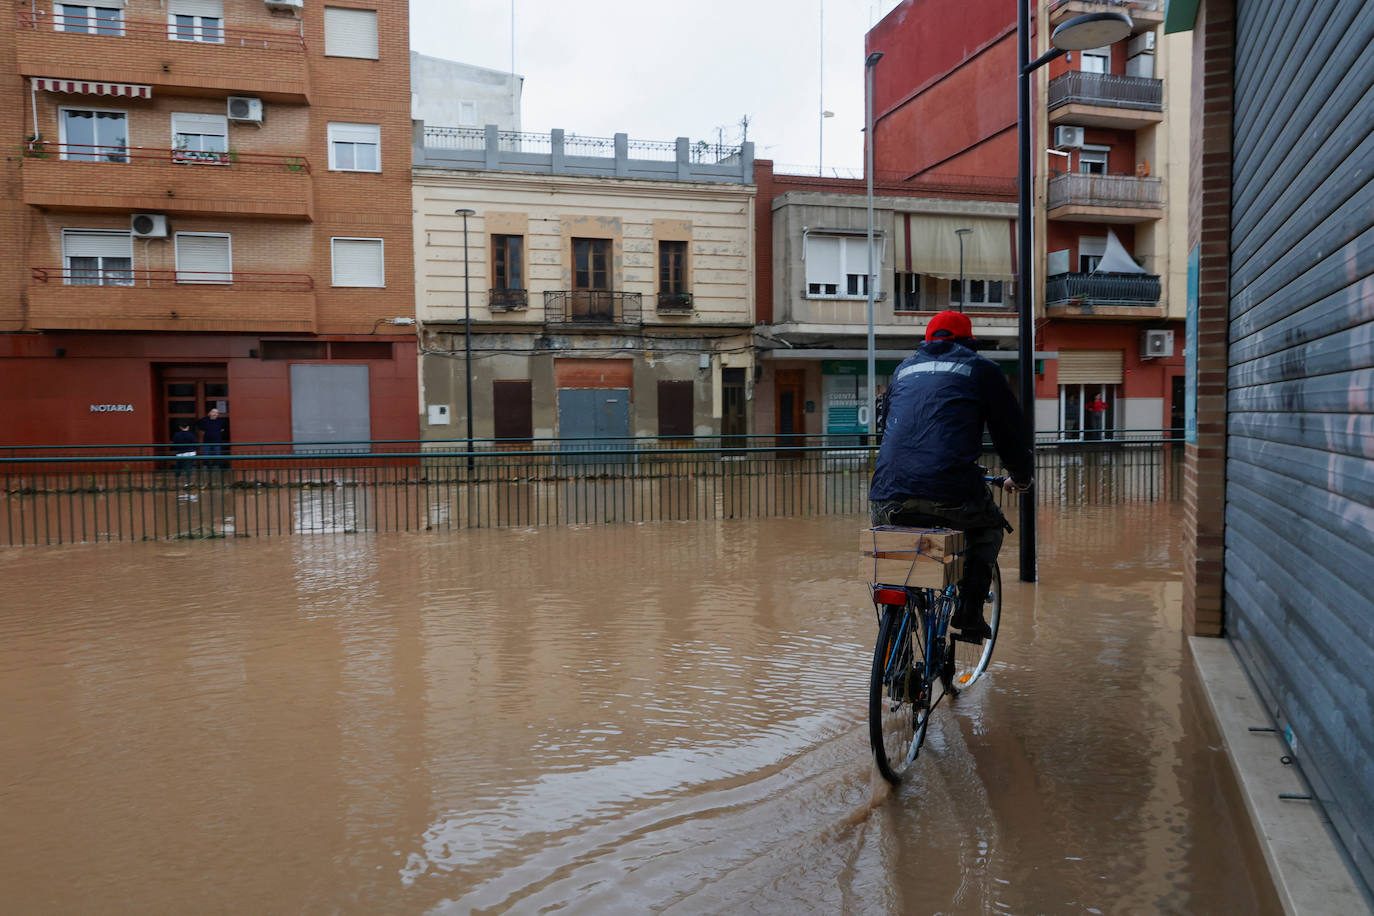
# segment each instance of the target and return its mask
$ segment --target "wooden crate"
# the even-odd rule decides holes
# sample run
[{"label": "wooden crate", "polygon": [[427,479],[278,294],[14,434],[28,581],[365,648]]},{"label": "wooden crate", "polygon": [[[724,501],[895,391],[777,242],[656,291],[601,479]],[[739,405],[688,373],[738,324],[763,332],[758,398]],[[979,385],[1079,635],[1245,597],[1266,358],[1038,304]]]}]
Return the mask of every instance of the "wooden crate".
[{"label": "wooden crate", "polygon": [[870,583],[940,588],[956,583],[963,575],[964,532],[942,528],[910,528],[891,526],[880,526],[861,530],[861,552],[860,575]]}]

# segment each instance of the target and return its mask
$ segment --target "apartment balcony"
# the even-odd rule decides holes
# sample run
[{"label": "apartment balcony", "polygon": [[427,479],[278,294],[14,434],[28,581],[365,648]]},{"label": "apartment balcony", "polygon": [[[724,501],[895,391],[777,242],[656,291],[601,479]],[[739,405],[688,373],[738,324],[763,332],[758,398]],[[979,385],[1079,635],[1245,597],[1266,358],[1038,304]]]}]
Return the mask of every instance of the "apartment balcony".
[{"label": "apartment balcony", "polygon": [[1064,174],[1050,179],[1047,188],[1047,216],[1051,219],[1105,223],[1138,223],[1161,219],[1164,214],[1161,179],[1155,178],[1084,174]]},{"label": "apartment balcony", "polygon": [[1161,283],[1159,275],[1124,273],[1096,273],[1069,273],[1050,277],[1046,283],[1045,301],[1047,314],[1053,317],[1093,316],[1107,318],[1151,318],[1164,316],[1164,309],[1160,307]]},{"label": "apartment balcony", "polygon": [[660,292],[657,296],[656,307],[657,313],[663,315],[691,315],[694,311],[694,298],[692,293],[686,291],[671,293]]},{"label": "apartment balcony", "polygon": [[316,326],[316,301],[312,276],[304,274],[259,273],[235,271],[228,274],[200,274],[196,272],[167,270],[107,271],[101,276],[90,271],[34,267],[28,292],[28,326],[36,330],[217,331],[314,333]]},{"label": "apartment balcony", "polygon": [[1118,129],[1133,130],[1162,121],[1162,79],[1075,71],[1069,71],[1050,81],[1048,91],[1049,120],[1051,124],[1068,124]]},{"label": "apartment balcony", "polygon": [[488,310],[494,313],[499,312],[522,311],[526,310],[528,305],[528,291],[523,289],[506,289],[490,289],[488,295]]},{"label": "apartment balcony", "polygon": [[310,91],[309,71],[304,39],[297,20],[276,20],[284,25],[277,29],[249,29],[227,28],[195,31],[193,41],[176,38],[188,31],[171,26],[164,20],[95,19],[73,16],[54,16],[46,9],[19,11],[16,46],[19,75],[27,77],[49,77],[147,84],[157,91],[209,90],[262,97],[271,101],[308,102]]},{"label": "apartment balcony", "polygon": [[21,171],[25,204],[57,210],[152,212],[186,215],[213,213],[218,215],[280,219],[313,219],[313,180],[309,161],[304,157],[229,151],[224,153],[132,147],[94,147],[44,142],[26,149]]},{"label": "apartment balcony", "polygon": [[628,325],[640,325],[642,321],[642,294],[635,292],[600,290],[554,290],[544,292],[545,322],[551,325],[582,325],[596,327]]},{"label": "apartment balcony", "polygon": [[1068,19],[1088,13],[1106,11],[1127,13],[1131,17],[1133,25],[1132,34],[1152,30],[1164,21],[1164,0],[1052,0],[1048,5],[1049,26],[1052,30]]}]

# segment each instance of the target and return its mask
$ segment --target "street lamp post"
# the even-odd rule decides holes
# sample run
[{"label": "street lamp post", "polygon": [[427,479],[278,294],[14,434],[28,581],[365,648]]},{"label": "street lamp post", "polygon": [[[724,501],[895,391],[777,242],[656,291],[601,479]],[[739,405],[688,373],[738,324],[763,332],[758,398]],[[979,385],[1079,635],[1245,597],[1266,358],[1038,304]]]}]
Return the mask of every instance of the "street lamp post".
[{"label": "street lamp post", "polygon": [[464,266],[464,302],[465,384],[466,406],[467,464],[469,470],[474,469],[473,442],[473,412],[471,348],[470,281],[468,246],[468,217],[476,214],[475,209],[463,208],[454,211],[456,215],[462,216],[463,222]]},{"label": "street lamp post", "polygon": [[870,446],[876,436],[875,387],[876,380],[874,315],[875,301],[873,165],[874,153],[873,114],[873,75],[876,65],[883,56],[883,52],[875,51],[868,55],[865,62],[866,84],[866,185],[867,207],[867,272],[866,281],[867,307],[867,386],[866,397],[868,440]]},{"label": "street lamp post", "polygon": [[[1051,35],[1051,50],[1031,61],[1029,53],[1029,0],[1017,0],[1018,123],[1018,222],[1017,295],[1019,326],[1019,347],[1018,354],[1020,399],[1033,449],[1035,436],[1033,339],[1034,325],[1032,284],[1031,194],[1030,77],[1033,72],[1066,52],[1101,47],[1112,44],[1128,36],[1133,26],[1129,15],[1119,12],[1095,12],[1073,17],[1054,29]],[[1020,579],[1029,582],[1037,581],[1035,497],[1028,495],[1020,498]]]},{"label": "street lamp post", "polygon": [[963,313],[966,299],[964,273],[964,236],[971,234],[973,230],[969,228],[961,228],[955,230],[959,243],[959,311]]}]

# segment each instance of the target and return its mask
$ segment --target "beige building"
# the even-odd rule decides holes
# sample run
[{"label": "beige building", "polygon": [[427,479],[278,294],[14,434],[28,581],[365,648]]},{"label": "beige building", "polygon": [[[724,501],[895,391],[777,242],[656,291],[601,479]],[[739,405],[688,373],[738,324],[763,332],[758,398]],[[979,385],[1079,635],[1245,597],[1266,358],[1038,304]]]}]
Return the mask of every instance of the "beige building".
[{"label": "beige building", "polygon": [[416,122],[414,192],[422,437],[430,440],[465,439],[467,432],[465,365],[470,366],[473,435],[477,439],[674,437],[745,434],[753,378],[752,331],[754,308],[752,145],[720,149],[687,142],[632,142],[625,136],[593,138],[430,126]]}]

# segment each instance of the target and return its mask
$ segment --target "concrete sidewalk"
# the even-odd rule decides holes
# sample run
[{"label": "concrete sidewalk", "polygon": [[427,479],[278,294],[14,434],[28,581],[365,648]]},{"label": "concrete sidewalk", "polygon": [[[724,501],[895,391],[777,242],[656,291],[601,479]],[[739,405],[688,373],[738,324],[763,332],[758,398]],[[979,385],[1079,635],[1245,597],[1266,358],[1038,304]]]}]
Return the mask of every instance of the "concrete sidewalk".
[{"label": "concrete sidewalk", "polygon": [[1274,725],[1227,639],[1191,637],[1189,641],[1195,667],[1221,734],[1258,841],[1285,913],[1319,916],[1352,916],[1374,912],[1348,869],[1328,823],[1317,801],[1279,798],[1280,794],[1305,795],[1310,791],[1294,765],[1283,762],[1290,751],[1276,732],[1249,730]]}]

